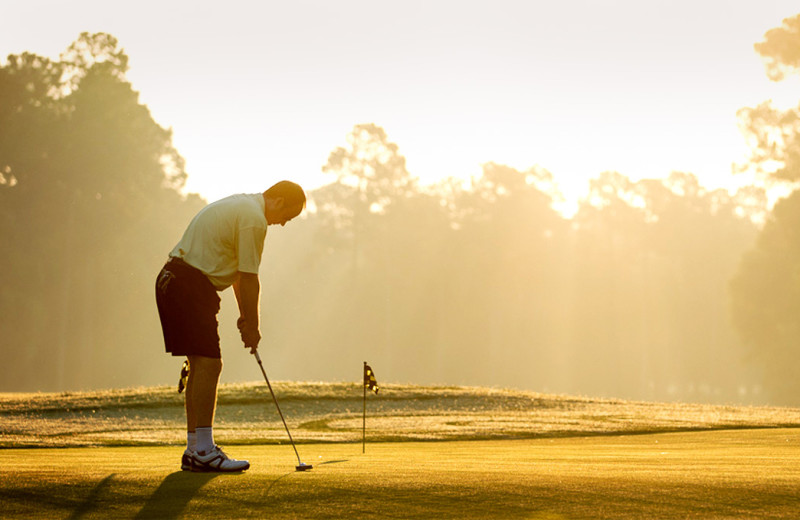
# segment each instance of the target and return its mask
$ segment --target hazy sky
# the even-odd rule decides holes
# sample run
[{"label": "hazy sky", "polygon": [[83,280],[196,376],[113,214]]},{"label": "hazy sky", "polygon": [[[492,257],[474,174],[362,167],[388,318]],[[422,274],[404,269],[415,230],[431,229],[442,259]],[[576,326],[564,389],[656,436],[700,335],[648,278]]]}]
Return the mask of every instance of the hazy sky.
[{"label": "hazy sky", "polygon": [[331,180],[320,172],[331,150],[340,145],[355,124],[371,122],[381,125],[407,158],[410,172],[425,182],[446,176],[468,177],[479,173],[481,163],[493,161],[524,169],[538,164],[552,172],[563,190],[574,197],[586,188],[588,179],[607,169],[635,178],[664,177],[674,170],[694,172],[709,187],[732,183],[731,164],[746,158],[745,143],[737,127],[736,110],[772,98],[781,106],[800,100],[800,81],[795,77],[778,84],[768,82],[753,46],[767,30],[800,11],[798,0],[608,0],[519,1],[499,0],[334,0],[230,1],[142,0],[123,3],[104,0],[1,0],[0,57],[27,51],[56,58],[82,31],[113,33],[130,57],[129,79],[160,125],[174,129],[174,144],[187,160],[188,188],[212,200],[233,192],[260,191],[274,181],[288,177],[313,188]]}]

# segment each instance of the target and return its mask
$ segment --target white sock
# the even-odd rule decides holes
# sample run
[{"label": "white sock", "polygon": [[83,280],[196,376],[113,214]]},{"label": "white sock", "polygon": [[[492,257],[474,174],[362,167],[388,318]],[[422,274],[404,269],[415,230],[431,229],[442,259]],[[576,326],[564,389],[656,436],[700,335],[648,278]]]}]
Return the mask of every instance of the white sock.
[{"label": "white sock", "polygon": [[191,432],[187,431],[187,449],[191,451],[196,451],[197,445],[197,436],[196,432]]},{"label": "white sock", "polygon": [[215,445],[213,438],[213,427],[198,427],[196,430],[196,451],[198,452],[207,453],[213,449]]}]

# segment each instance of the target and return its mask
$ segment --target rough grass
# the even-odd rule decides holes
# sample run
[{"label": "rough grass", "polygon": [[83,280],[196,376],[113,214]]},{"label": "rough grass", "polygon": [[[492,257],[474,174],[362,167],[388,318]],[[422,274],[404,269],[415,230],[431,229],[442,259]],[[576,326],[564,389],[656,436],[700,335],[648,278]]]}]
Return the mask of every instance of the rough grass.
[{"label": "rough grass", "polygon": [[[656,403],[550,395],[499,389],[397,385],[382,385],[381,394],[367,396],[367,435],[370,442],[384,441],[525,439],[585,435],[600,435],[744,428],[800,427],[800,409],[788,408],[727,406],[681,403]],[[0,394],[0,448],[45,447],[179,445],[185,441],[183,399],[172,386],[86,392],[17,394]],[[273,386],[296,443],[329,443],[356,442],[361,440],[363,394],[360,385],[351,383],[275,382]],[[214,438],[226,445],[286,442],[286,435],[264,382],[221,385]]]}]

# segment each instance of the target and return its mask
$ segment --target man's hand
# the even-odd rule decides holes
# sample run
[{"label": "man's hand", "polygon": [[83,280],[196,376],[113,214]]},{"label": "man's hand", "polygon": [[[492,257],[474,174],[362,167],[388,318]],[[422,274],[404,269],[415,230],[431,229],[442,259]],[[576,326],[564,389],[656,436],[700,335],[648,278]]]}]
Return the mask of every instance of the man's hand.
[{"label": "man's hand", "polygon": [[260,333],[257,327],[250,326],[243,316],[237,320],[237,328],[239,329],[241,338],[245,348],[250,348],[252,354],[254,354],[258,347],[261,337]]},{"label": "man's hand", "polygon": [[240,312],[240,317],[237,321],[237,325],[245,348],[249,348],[252,354],[256,353],[261,336],[259,330],[259,314],[260,286],[258,275],[253,273],[246,273],[240,272],[238,277],[233,286]]}]

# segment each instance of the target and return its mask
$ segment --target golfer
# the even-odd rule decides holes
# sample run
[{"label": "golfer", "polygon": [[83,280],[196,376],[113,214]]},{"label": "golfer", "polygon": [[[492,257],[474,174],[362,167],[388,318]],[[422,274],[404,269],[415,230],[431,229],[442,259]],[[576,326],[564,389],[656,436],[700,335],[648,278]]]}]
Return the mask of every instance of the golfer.
[{"label": "golfer", "polygon": [[220,305],[219,292],[232,285],[240,313],[237,323],[244,346],[254,353],[260,341],[259,314],[260,286],[258,272],[268,226],[278,224],[282,226],[295,217],[305,208],[306,198],[301,187],[289,181],[281,181],[262,193],[233,195],[207,205],[192,220],[181,239],[171,252],[156,281],[156,300],[167,352],[174,356],[188,357],[190,371],[186,387],[185,406],[187,422],[187,447],[182,457],[181,469],[205,472],[227,472],[244,471],[250,466],[248,461],[231,459],[214,443],[213,428],[217,397],[217,388],[222,368],[217,317]]}]

